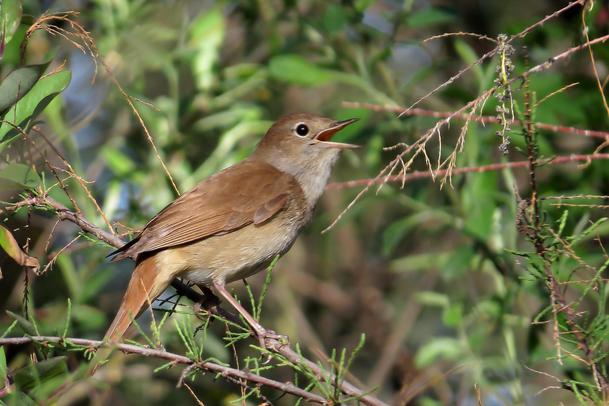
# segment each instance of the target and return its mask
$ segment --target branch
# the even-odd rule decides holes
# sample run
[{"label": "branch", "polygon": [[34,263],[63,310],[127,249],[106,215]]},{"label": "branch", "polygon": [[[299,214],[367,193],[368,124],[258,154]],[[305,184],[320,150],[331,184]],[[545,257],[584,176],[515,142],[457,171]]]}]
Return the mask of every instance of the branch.
[{"label": "branch", "polygon": [[[327,185],[326,190],[339,190],[362,186],[368,186],[376,184],[382,184],[386,182],[406,182],[417,179],[430,178],[434,179],[438,176],[442,176],[448,173],[448,168],[443,170],[427,171],[416,171],[403,175],[397,175],[386,178],[378,178],[361,179],[342,182],[331,183]],[[501,170],[503,169],[528,168],[529,164],[528,160],[503,163],[496,163],[487,165],[472,167],[464,167],[452,169],[452,174],[456,175],[468,173],[478,173]],[[539,165],[562,165],[577,162],[587,162],[595,160],[604,160],[609,159],[609,153],[598,153],[594,154],[573,154],[565,156],[559,156],[549,160],[536,162]]]},{"label": "branch", "polygon": [[[581,331],[576,321],[577,316],[574,310],[568,304],[552,269],[553,259],[546,244],[546,238],[542,230],[545,226],[542,222],[542,213],[540,209],[539,198],[537,187],[537,170],[539,163],[539,154],[536,129],[532,119],[531,95],[528,78],[526,78],[524,84],[525,91],[524,96],[524,115],[522,124],[524,136],[527,148],[527,167],[529,171],[530,199],[519,203],[520,208],[517,221],[519,231],[531,241],[537,254],[543,261],[543,268],[546,279],[546,285],[550,294],[551,305],[554,317],[554,337],[557,348],[558,363],[562,364],[561,353],[559,324],[557,314],[562,313],[576,340],[579,348],[583,351],[585,361],[591,369],[595,383],[601,393],[605,393],[609,387],[605,377],[599,369],[586,333]],[[529,205],[530,215],[526,215],[523,209],[525,205]],[[608,157],[609,154],[601,154]]]},{"label": "branch", "polygon": [[[400,113],[405,112],[401,115],[412,116],[422,116],[442,119],[452,117],[464,120],[469,120],[485,124],[490,123],[495,124],[499,124],[500,120],[495,116],[474,115],[462,113],[455,114],[452,112],[441,112],[419,108],[415,108],[408,110],[401,106],[383,105],[369,103],[351,102],[342,102],[343,106],[349,108],[361,108],[377,112],[391,112]],[[605,140],[609,140],[609,132],[576,128],[576,127],[565,126],[539,122],[535,122],[535,128],[542,129],[550,132],[559,133],[572,134],[580,136],[597,138]],[[517,120],[509,120],[508,124],[512,125],[521,123]]]},{"label": "branch", "polygon": [[[60,203],[47,196],[34,196],[18,202],[3,210],[8,211],[13,211],[21,207],[32,206],[46,208],[50,207],[55,210],[59,219],[69,221],[77,225],[84,231],[114,247],[121,247],[125,242],[117,236],[106,231],[88,221],[82,214],[71,211]],[[331,382],[338,382],[336,375],[325,370],[315,363],[299,354],[288,345],[277,340],[269,340],[268,350],[280,354],[294,364],[303,364],[319,378]],[[356,398],[364,404],[374,406],[385,406],[386,404],[373,396],[365,394],[362,390],[343,380],[339,385],[343,393]],[[187,297],[195,302],[201,302],[205,297],[178,280],[174,280],[171,285],[179,294]],[[226,311],[218,310],[219,306],[215,306],[208,310],[225,317]]]},{"label": "branch", "polygon": [[[408,111],[412,109],[426,99],[435,94],[444,88],[453,83],[469,71],[475,66],[480,65],[486,60],[496,55],[499,49],[498,47],[495,47],[464,68],[460,70],[450,78],[423,96],[419,98],[407,108],[400,112],[399,117],[408,113]],[[584,4],[585,0],[574,0],[564,7],[560,9],[529,26],[520,32],[510,37],[507,42],[508,44],[512,42],[516,39],[524,38],[527,34],[537,27],[558,16],[575,6]],[[591,44],[594,42],[588,42]]]},{"label": "branch", "polygon": [[[166,360],[176,364],[180,364],[195,367],[207,371],[220,374],[225,377],[233,378],[237,382],[240,380],[244,380],[271,388],[306,399],[308,401],[319,404],[327,404],[327,400],[319,395],[306,391],[289,382],[280,382],[249,372],[207,361],[196,361],[184,356],[162,350],[147,348],[129,344],[117,344],[115,347],[125,353],[142,355],[143,356]],[[29,343],[37,343],[44,345],[51,343],[63,346],[67,343],[95,348],[97,348],[103,345],[102,341],[77,338],[67,338],[51,336],[32,336],[28,337],[0,338],[0,346],[9,345],[21,345]]]}]

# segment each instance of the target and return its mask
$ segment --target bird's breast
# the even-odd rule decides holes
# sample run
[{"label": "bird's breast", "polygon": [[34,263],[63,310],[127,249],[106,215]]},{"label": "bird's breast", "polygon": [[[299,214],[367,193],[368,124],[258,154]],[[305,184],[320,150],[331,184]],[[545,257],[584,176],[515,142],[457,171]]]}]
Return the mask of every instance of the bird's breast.
[{"label": "bird's breast", "polygon": [[198,284],[211,285],[214,279],[222,279],[228,282],[245,278],[266,268],[277,255],[282,255],[290,249],[303,225],[310,219],[310,214],[304,205],[291,202],[286,209],[264,223],[257,225],[251,224],[226,234],[214,236],[182,246],[166,249],[156,254],[157,264],[165,272],[169,272],[176,276],[184,277]]}]

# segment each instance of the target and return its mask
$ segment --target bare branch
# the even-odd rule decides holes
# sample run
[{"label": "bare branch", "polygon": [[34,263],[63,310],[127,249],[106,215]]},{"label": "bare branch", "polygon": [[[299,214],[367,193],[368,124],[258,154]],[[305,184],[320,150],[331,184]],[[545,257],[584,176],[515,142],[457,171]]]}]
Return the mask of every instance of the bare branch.
[{"label": "bare branch", "polygon": [[[438,176],[443,176],[449,171],[447,169],[432,171],[415,171],[404,175],[397,175],[386,178],[378,178],[360,179],[342,182],[332,183],[328,184],[326,190],[338,190],[387,182],[406,182],[417,179],[431,178],[434,179]],[[480,166],[455,168],[452,171],[453,175],[469,173],[479,173],[506,169],[527,168],[530,161],[524,160],[502,163],[498,163]],[[579,162],[587,162],[595,160],[605,160],[609,159],[609,153],[600,153],[596,154],[575,154],[557,157],[537,163],[544,165],[561,165]]]}]

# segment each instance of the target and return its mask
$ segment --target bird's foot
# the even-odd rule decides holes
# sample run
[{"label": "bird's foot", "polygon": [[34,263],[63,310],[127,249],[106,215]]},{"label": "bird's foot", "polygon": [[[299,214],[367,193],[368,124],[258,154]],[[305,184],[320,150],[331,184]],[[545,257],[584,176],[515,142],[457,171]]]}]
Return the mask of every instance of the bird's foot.
[{"label": "bird's foot", "polygon": [[208,288],[204,286],[200,285],[199,287],[202,292],[202,296],[200,300],[194,303],[193,309],[196,315],[200,318],[204,315],[207,316],[211,314],[222,317],[226,318],[232,321],[238,320],[238,318],[233,314],[221,308],[221,302],[219,298]]}]

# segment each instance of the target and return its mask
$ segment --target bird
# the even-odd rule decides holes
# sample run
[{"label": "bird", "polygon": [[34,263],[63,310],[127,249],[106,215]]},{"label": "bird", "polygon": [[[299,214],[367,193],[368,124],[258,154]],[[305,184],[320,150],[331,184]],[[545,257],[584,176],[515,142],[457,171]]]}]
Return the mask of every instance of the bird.
[{"label": "bird", "polygon": [[132,258],[136,264],[118,311],[104,337],[104,343],[118,343],[137,316],[178,277],[188,280],[205,289],[213,288],[241,314],[258,337],[268,333],[240,304],[225,287],[227,283],[246,278],[264,269],[278,256],[285,254],[293,244],[303,227],[310,222],[316,205],[322,194],[341,150],[359,148],[355,145],[330,141],[336,133],[355,122],[355,118],[340,121],[305,113],[294,113],[281,118],[271,126],[248,158],[209,177],[168,205],[152,218],[132,240],[110,254],[112,262]]}]

